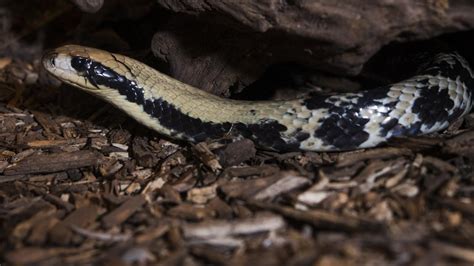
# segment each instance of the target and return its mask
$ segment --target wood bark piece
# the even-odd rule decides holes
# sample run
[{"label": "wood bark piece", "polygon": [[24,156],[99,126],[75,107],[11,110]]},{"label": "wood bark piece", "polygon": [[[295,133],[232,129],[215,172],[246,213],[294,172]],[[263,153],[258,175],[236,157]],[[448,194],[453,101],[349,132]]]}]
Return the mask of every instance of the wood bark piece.
[{"label": "wood bark piece", "polygon": [[220,238],[229,236],[254,234],[262,232],[277,230],[285,226],[285,222],[281,216],[266,214],[268,215],[260,215],[253,218],[237,220],[230,222],[226,220],[219,220],[209,221],[205,223],[197,224],[185,224],[183,227],[183,234],[185,238],[209,239],[216,238]]},{"label": "wood bark piece", "polygon": [[60,126],[53,120],[47,115],[41,112],[36,111],[32,111],[33,114],[37,122],[44,128],[45,132],[49,134],[53,134],[57,135],[61,134]]},{"label": "wood bark piece", "polygon": [[193,146],[194,150],[196,154],[203,164],[210,168],[213,172],[216,172],[222,168],[217,157],[209,148],[204,141]]},{"label": "wood bark piece", "polygon": [[346,167],[351,166],[358,162],[370,159],[386,159],[403,155],[410,156],[414,153],[408,149],[390,148],[376,148],[378,149],[373,149],[365,151],[353,151],[345,153],[342,153],[338,155],[336,167]]},{"label": "wood bark piece", "polygon": [[58,247],[54,248],[32,247],[23,247],[12,251],[5,254],[5,258],[10,264],[17,265],[29,265],[38,264],[42,261],[52,258],[57,257],[73,254],[77,254],[85,251],[77,248],[72,248]]},{"label": "wood bark piece", "polygon": [[258,192],[271,186],[280,180],[282,178],[278,175],[269,177],[262,178],[258,178],[246,180],[245,181],[239,180],[232,181],[220,186],[220,191],[226,196],[232,198],[241,198],[245,199],[249,198],[253,198]]},{"label": "wood bark piece", "polygon": [[299,188],[310,184],[310,180],[308,178],[302,177],[292,171],[284,172],[280,174],[282,178],[274,183],[258,192],[252,199],[259,200],[271,200],[275,198],[280,195]]},{"label": "wood bark piece", "polygon": [[358,231],[380,231],[385,228],[382,224],[361,219],[354,217],[338,215],[322,210],[302,211],[291,208],[273,204],[256,201],[246,201],[252,206],[277,213],[289,218],[302,222],[307,223],[317,228],[331,230],[351,232]]},{"label": "wood bark piece", "polygon": [[474,130],[470,130],[470,131],[465,132],[445,142],[443,147],[443,151],[450,153],[457,154],[469,157],[474,157]]},{"label": "wood bark piece", "polygon": [[239,140],[231,143],[226,146],[222,151],[218,153],[219,157],[219,160],[224,167],[235,166],[240,164],[255,157],[256,151],[255,144],[251,140],[247,139],[242,139],[244,140]]},{"label": "wood bark piece", "polygon": [[238,177],[257,176],[269,176],[277,174],[280,171],[277,167],[269,165],[261,165],[263,166],[243,167],[227,168],[224,172],[226,176],[233,177]]},{"label": "wood bark piece", "polygon": [[52,229],[49,234],[49,239],[54,243],[62,245],[66,245],[71,242],[74,234],[70,226],[86,227],[96,220],[97,216],[98,207],[94,205],[90,205],[83,207],[77,209],[70,214],[62,221],[55,225]]},{"label": "wood bark piece", "polygon": [[28,147],[37,149],[42,148],[42,149],[49,148],[59,147],[63,146],[74,145],[81,147],[85,146],[87,141],[87,138],[79,138],[77,139],[54,140],[39,140],[29,141],[27,144]]},{"label": "wood bark piece", "polygon": [[145,203],[145,199],[143,195],[139,195],[131,198],[126,201],[120,206],[111,212],[104,216],[102,220],[102,224],[105,228],[109,228],[122,223],[126,220]]},{"label": "wood bark piece", "polygon": [[4,175],[19,175],[43,173],[49,173],[90,166],[94,166],[98,164],[102,157],[99,153],[92,151],[85,150],[76,152],[66,153],[44,154],[31,156],[4,170]]},{"label": "wood bark piece", "polygon": [[459,0],[435,0],[367,1],[337,0],[333,1],[313,0],[284,1],[276,0],[253,1],[215,0],[203,1],[185,0],[164,0],[156,2],[163,7],[174,12],[195,15],[199,18],[188,16],[178,16],[154,36],[152,48],[156,55],[168,62],[173,76],[185,82],[218,94],[224,94],[229,87],[249,84],[270,64],[289,61],[303,64],[334,73],[354,75],[360,72],[362,65],[383,46],[393,41],[407,41],[425,39],[445,33],[466,30],[474,28],[474,2]]},{"label": "wood bark piece", "polygon": [[183,203],[181,204],[176,206],[170,209],[167,213],[169,216],[185,220],[194,221],[200,221],[204,219],[212,217],[215,214],[210,209],[198,207],[192,204],[187,203]]},{"label": "wood bark piece", "polygon": [[466,248],[458,246],[448,243],[438,241],[434,241],[430,243],[430,247],[434,249],[434,252],[440,253],[448,256],[451,257],[463,260],[470,263],[474,263],[474,249],[470,248]]}]

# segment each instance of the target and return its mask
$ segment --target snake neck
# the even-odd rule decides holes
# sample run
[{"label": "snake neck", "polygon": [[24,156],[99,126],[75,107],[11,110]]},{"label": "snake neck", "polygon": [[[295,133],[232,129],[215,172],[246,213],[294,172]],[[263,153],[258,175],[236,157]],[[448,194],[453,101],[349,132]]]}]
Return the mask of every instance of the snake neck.
[{"label": "snake neck", "polygon": [[247,136],[260,139],[267,139],[273,143],[276,139],[281,145],[285,144],[278,133],[289,129],[278,122],[284,119],[284,114],[295,107],[302,107],[298,100],[281,102],[277,101],[256,102],[240,101],[221,98],[173,79],[130,58],[116,56],[114,60],[127,66],[127,72],[121,73],[118,67],[113,68],[100,62],[74,62],[71,64],[84,73],[84,77],[97,89],[88,91],[121,109],[143,124],[161,133],[172,137],[196,142],[211,138],[220,138],[229,133]]}]

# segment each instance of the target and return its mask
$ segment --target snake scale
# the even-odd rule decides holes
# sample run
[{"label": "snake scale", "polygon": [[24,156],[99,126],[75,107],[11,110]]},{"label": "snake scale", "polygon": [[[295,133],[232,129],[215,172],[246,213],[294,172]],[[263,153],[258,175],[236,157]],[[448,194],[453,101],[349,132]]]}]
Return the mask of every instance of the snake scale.
[{"label": "snake scale", "polygon": [[83,46],[67,45],[46,53],[43,58],[43,65],[53,75],[63,81],[81,89],[114,105],[142,124],[162,134],[174,138],[194,142],[220,138],[227,135],[247,137],[263,148],[279,151],[305,150],[310,151],[335,151],[374,147],[393,137],[422,135],[446,129],[450,123],[469,112],[473,104],[474,76],[465,59],[455,53],[444,53],[435,55],[415,76],[397,83],[359,92],[323,96],[311,95],[305,98],[283,101],[240,101],[221,98],[198,89],[171,78],[140,62],[125,56]]}]

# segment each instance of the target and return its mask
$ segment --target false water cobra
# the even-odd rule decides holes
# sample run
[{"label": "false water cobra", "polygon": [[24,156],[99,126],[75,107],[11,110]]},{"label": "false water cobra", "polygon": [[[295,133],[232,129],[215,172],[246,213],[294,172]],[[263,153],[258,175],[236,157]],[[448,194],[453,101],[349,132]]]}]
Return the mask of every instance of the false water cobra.
[{"label": "false water cobra", "polygon": [[305,98],[283,101],[241,101],[221,98],[178,81],[140,62],[125,56],[83,46],[67,45],[46,53],[43,58],[43,65],[50,73],[64,82],[79,88],[114,105],[142,124],[164,135],[177,139],[194,142],[216,139],[229,135],[250,138],[261,148],[279,151],[306,150],[311,151],[335,151],[374,147],[393,137],[422,135],[446,129],[450,123],[468,113],[473,105],[474,75],[465,59],[456,53],[444,53],[433,56],[416,75],[403,81],[369,90],[333,95],[311,95]]}]

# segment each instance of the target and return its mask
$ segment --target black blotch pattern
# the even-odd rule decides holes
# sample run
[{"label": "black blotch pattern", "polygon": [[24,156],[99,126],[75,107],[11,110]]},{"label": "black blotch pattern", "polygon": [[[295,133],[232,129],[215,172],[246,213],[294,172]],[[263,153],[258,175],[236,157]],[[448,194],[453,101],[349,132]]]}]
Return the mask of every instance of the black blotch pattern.
[{"label": "black blotch pattern", "polygon": [[387,136],[389,132],[393,132],[394,130],[398,132],[400,130],[399,126],[401,126],[398,124],[399,120],[395,118],[392,118],[386,122],[383,122],[381,125],[381,135],[383,136]]},{"label": "black blotch pattern", "polygon": [[259,145],[275,150],[284,151],[294,151],[299,150],[299,142],[295,141],[288,143],[282,139],[280,133],[287,130],[287,127],[281,124],[274,120],[267,120],[257,124],[252,124],[246,125],[241,123],[233,124],[237,131],[245,137],[255,139]]},{"label": "black blotch pattern", "polygon": [[309,138],[310,136],[310,134],[306,132],[302,132],[301,129],[298,129],[298,132],[296,133],[294,137],[295,137],[297,141],[301,142]]},{"label": "black blotch pattern", "polygon": [[183,133],[188,137],[196,141],[203,141],[209,138],[220,138],[230,131],[232,124],[230,123],[214,123],[204,122],[200,119],[191,117],[183,113],[174,107],[173,105],[162,99],[147,99],[146,101],[144,110],[150,115],[158,119],[163,126],[177,133]]},{"label": "black blotch pattern", "polygon": [[332,106],[334,106],[330,103],[327,103],[326,100],[327,99],[331,97],[327,95],[314,94],[310,94],[310,97],[306,98],[303,102],[303,103],[309,110],[313,110],[323,108],[328,108]]},{"label": "black blotch pattern", "polygon": [[[365,125],[369,122],[369,119],[361,117],[359,113],[361,108],[365,108],[381,104],[375,100],[381,99],[386,97],[390,87],[386,86],[375,89],[361,92],[362,96],[358,97],[355,103],[341,101],[338,107],[334,103],[338,102],[338,98],[329,96],[313,95],[304,101],[304,105],[309,109],[328,108],[328,116],[318,122],[322,122],[321,126],[314,131],[314,136],[321,139],[325,145],[331,145],[341,150],[353,149],[359,147],[363,142],[367,141],[370,136],[364,129]],[[393,103],[386,106],[389,110],[393,109]]]},{"label": "black blotch pattern", "polygon": [[[362,92],[362,96],[357,98],[356,104],[343,104],[339,107],[333,106],[337,101],[337,97],[323,96],[314,96],[305,100],[304,103],[308,109],[328,108],[329,117],[322,119],[321,127],[315,131],[315,136],[322,139],[325,144],[334,146],[340,149],[348,149],[355,148],[367,139],[368,135],[364,130],[364,125],[369,121],[359,116],[358,110],[372,106],[381,106],[380,102],[375,100],[386,98],[391,85],[371,90]],[[417,81],[425,86],[420,91],[420,97],[415,100],[412,107],[412,112],[418,115],[421,121],[413,123],[406,127],[400,124],[398,119],[391,119],[381,124],[380,136],[385,137],[388,135],[393,136],[411,136],[423,133],[421,129],[424,124],[429,128],[438,122],[442,122],[446,121],[451,122],[460,117],[464,110],[460,108],[454,108],[454,102],[450,99],[447,89],[442,90],[438,87],[429,85],[428,79]],[[458,78],[468,87],[470,96],[474,93],[474,81],[470,75],[469,71],[465,68],[457,58],[453,56],[454,64],[449,64],[448,61],[436,59],[418,74],[449,77],[454,80]],[[394,109],[398,102],[392,102],[382,106],[387,110],[378,110],[386,115]],[[452,115],[448,114],[452,109]]]},{"label": "black blotch pattern", "polygon": [[[448,96],[448,91],[447,89],[440,91],[438,87],[431,87],[433,88],[423,90],[421,99],[417,99],[414,104],[415,112],[419,113],[421,120],[425,123],[424,119],[429,118],[428,123],[429,127],[438,121],[447,121],[450,123],[459,118],[465,111],[459,107],[454,107],[454,103]],[[437,76],[438,75],[451,78],[453,80],[460,79],[468,89],[468,96],[471,97],[474,92],[474,80],[471,76],[468,70],[459,60],[457,56],[450,56],[454,63],[453,65],[444,60],[439,60],[438,55],[436,60],[429,66],[422,70],[421,74]],[[433,110],[423,110],[423,108],[433,108]],[[452,113],[450,116],[447,112],[452,109]]]},{"label": "black blotch pattern", "polygon": [[418,115],[419,119],[429,128],[433,126],[437,122],[448,121],[449,115],[448,111],[454,107],[454,102],[450,98],[448,93],[448,89],[444,89],[440,90],[438,86],[434,86],[420,91],[420,97],[416,99],[412,107],[412,112]]},{"label": "black blotch pattern", "polygon": [[474,93],[474,79],[470,75],[469,71],[462,64],[456,56],[451,56],[451,58],[454,62],[454,64],[451,64],[444,60],[439,60],[439,55],[434,57],[435,61],[430,64],[424,69],[419,74],[426,75],[431,75],[435,76],[440,75],[447,77],[449,77],[454,80],[458,77],[464,82],[466,86],[470,89],[470,93]]},{"label": "black blotch pattern", "polygon": [[[142,106],[144,111],[151,116],[157,119],[163,126],[171,131],[171,135],[175,135],[179,133],[184,133],[185,137],[198,142],[203,141],[209,138],[219,138],[232,131],[250,138],[256,140],[258,144],[271,149],[285,151],[296,150],[300,147],[298,142],[286,143],[281,137],[281,132],[287,130],[286,127],[273,120],[262,121],[262,123],[246,125],[241,123],[233,124],[228,122],[224,123],[217,123],[205,122],[198,118],[192,117],[182,112],[172,104],[160,98],[156,99],[145,99],[143,89],[138,87],[135,81],[131,81],[107,67],[99,63],[86,58],[76,57],[72,60],[71,64],[78,72],[82,72],[92,84],[105,86],[115,89],[122,95],[126,96],[127,100]],[[308,138],[304,134],[300,134],[295,138],[300,139]],[[255,114],[255,109],[250,111]]]},{"label": "black blotch pattern", "polygon": [[92,62],[91,60],[86,58],[80,57],[73,57],[71,60],[71,65],[77,72],[82,73],[86,72],[90,67]]},{"label": "black blotch pattern", "polygon": [[356,116],[354,110],[345,110],[350,112],[343,113],[339,110],[330,113],[332,114],[328,117],[323,119],[322,123],[318,129],[314,132],[314,136],[321,139],[327,145],[332,145],[337,148],[343,150],[356,148],[369,138],[369,134],[364,131],[364,125],[370,120],[362,118]]}]

